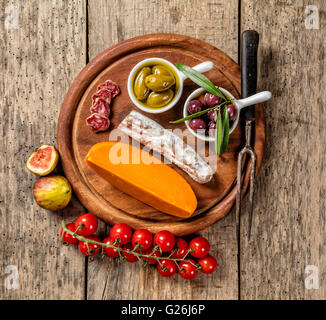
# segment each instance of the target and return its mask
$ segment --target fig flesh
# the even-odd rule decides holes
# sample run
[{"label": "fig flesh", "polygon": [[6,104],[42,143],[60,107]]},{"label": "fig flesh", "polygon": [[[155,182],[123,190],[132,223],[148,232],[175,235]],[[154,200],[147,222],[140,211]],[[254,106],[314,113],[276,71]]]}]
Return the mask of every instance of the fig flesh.
[{"label": "fig flesh", "polygon": [[42,176],[44,176],[52,172],[55,168],[58,162],[59,156],[58,152],[54,146],[46,145],[42,145],[40,148],[36,149],[28,159],[26,163],[26,168],[33,173]]}]

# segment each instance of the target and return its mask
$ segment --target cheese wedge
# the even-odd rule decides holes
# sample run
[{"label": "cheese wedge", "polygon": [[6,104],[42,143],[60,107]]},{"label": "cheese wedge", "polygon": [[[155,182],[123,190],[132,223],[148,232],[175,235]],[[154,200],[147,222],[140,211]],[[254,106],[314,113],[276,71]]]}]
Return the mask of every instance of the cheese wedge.
[{"label": "cheese wedge", "polygon": [[130,145],[117,142],[102,142],[91,147],[85,159],[86,164],[99,175],[115,187],[122,191],[162,212],[181,217],[188,217],[193,214],[197,206],[197,199],[192,189],[186,180],[174,170],[147,152]]}]

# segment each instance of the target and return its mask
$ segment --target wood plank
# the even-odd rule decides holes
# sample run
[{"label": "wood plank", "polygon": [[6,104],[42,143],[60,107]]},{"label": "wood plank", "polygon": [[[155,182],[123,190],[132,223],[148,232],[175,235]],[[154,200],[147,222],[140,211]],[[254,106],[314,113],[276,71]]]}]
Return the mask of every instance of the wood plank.
[{"label": "wood plank", "polygon": [[[197,0],[187,1],[132,1],[125,0],[121,1],[89,0],[89,54],[91,58],[107,48],[120,41],[143,34],[154,33],[178,33],[192,36],[208,42],[220,48],[236,60],[237,56],[238,36],[238,1],[201,1]],[[213,244],[212,253],[216,255],[220,263],[220,267],[216,273],[210,276],[201,275],[194,281],[188,282],[177,277],[172,280],[159,277],[157,271],[151,267],[144,269],[138,264],[128,264],[97,257],[88,263],[88,280],[87,299],[236,299],[238,295],[237,268],[237,246],[234,214],[230,213],[226,218],[201,233]]]},{"label": "wood plank", "polygon": [[[2,1],[0,5],[1,19],[1,40],[0,53],[1,59],[0,72],[5,80],[0,82],[0,94],[2,114],[0,120],[1,133],[4,138],[0,140],[0,182],[0,221],[1,235],[0,250],[2,259],[0,265],[0,299],[83,299],[85,294],[84,289],[84,268],[85,259],[75,250],[62,246],[58,235],[62,218],[69,220],[84,210],[76,199],[64,210],[58,213],[47,212],[36,205],[33,200],[32,187],[37,177],[25,170],[25,160],[34,149],[42,144],[56,144],[56,122],[63,97],[72,80],[86,63],[86,27],[85,23],[86,11],[85,0],[69,1],[48,0],[44,1],[31,0],[25,3],[21,2],[17,4],[19,19],[18,29],[6,29],[3,22],[9,14],[4,13],[9,1]],[[19,274],[19,288],[8,290],[2,281],[9,275],[4,272],[8,265],[17,266]]]},{"label": "wood plank", "polygon": [[[326,2],[322,0],[308,1],[259,1],[247,0],[242,2],[241,21],[241,29],[254,28],[260,33],[259,66],[260,73],[258,84],[260,90],[268,89],[273,93],[273,97],[265,106],[267,137],[267,143],[264,163],[257,184],[255,206],[255,217],[252,240],[248,243],[246,235],[248,210],[243,209],[241,248],[241,299],[326,299],[325,276],[326,272],[325,197],[326,179],[324,150],[326,145],[325,108],[326,98],[325,57],[325,40],[326,36],[325,23]],[[305,29],[306,7],[309,3],[319,7],[320,30]],[[306,290],[305,285],[305,268],[308,264],[319,267],[319,290]]]}]

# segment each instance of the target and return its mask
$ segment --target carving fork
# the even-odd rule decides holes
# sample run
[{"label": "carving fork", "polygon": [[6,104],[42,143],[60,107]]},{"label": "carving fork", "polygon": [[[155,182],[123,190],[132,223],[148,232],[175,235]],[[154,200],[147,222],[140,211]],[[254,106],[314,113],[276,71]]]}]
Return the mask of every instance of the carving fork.
[{"label": "carving fork", "polygon": [[[251,146],[251,134],[255,119],[255,106],[249,106],[242,111],[242,117],[245,121],[245,140],[246,138],[245,147],[240,152],[238,156],[237,173],[237,185],[236,208],[237,236],[240,241],[240,219],[241,207],[242,165],[243,159],[247,153],[250,157],[251,161],[247,164],[251,167],[249,191],[249,215],[248,238],[249,241],[250,239],[253,217],[253,205],[255,181],[256,155]],[[256,93],[257,79],[257,52],[259,40],[259,34],[253,30],[247,30],[242,33],[241,52],[241,84],[242,98],[245,98]]]}]

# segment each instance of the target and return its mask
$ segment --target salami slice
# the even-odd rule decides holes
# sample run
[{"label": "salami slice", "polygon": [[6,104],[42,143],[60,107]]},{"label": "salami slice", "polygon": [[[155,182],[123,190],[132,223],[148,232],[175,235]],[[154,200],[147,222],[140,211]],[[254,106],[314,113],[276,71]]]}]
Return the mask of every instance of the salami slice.
[{"label": "salami slice", "polygon": [[105,131],[109,128],[110,124],[110,120],[106,117],[98,113],[94,113],[90,115],[86,120],[87,125],[91,127],[95,132]]},{"label": "salami slice", "polygon": [[108,105],[110,105],[111,101],[111,96],[112,98],[111,92],[110,90],[106,88],[102,88],[95,93],[92,98],[93,102],[93,103],[99,98],[105,100]]},{"label": "salami slice", "polygon": [[107,81],[98,87],[98,91],[104,88],[107,88],[111,93],[112,99],[120,93],[120,90],[117,84],[111,80],[107,80]]},{"label": "salami slice", "polygon": [[91,113],[98,113],[106,117],[108,117],[110,113],[110,107],[106,100],[105,100],[101,98],[96,98],[92,105],[90,109]]}]

